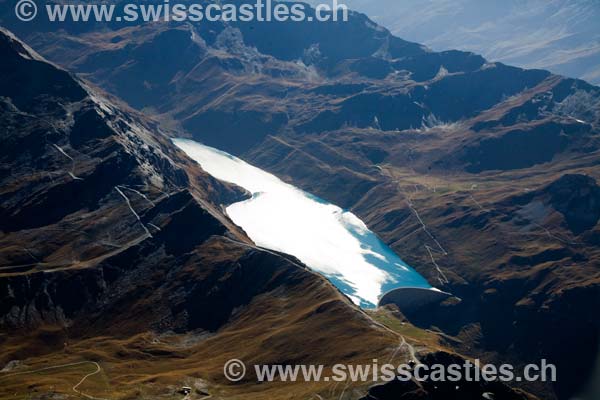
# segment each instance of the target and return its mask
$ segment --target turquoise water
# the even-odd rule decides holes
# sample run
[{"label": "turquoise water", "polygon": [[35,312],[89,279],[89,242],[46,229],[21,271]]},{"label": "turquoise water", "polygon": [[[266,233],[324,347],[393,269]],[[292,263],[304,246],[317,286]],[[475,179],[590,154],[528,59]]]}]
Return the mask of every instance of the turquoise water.
[{"label": "turquoise water", "polygon": [[375,307],[380,297],[388,291],[401,287],[431,288],[428,282],[401,259],[353,214],[282,181],[275,176],[251,165],[229,154],[187,139],[175,139],[172,141],[191,158],[198,162],[207,173],[220,180],[232,183],[249,191],[253,195],[250,199],[227,206],[226,212],[233,222],[244,229],[250,238],[259,246],[295,256],[310,268],[322,274],[357,304],[365,308]]}]

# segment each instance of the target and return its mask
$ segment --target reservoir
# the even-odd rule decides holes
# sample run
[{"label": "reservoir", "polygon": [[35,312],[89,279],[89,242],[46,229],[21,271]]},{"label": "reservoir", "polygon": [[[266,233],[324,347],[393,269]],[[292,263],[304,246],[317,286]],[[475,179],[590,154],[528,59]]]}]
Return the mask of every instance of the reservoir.
[{"label": "reservoir", "polygon": [[429,283],[397,255],[371,231],[366,226],[361,220],[351,213],[282,181],[277,177],[227,153],[187,139],[173,139],[174,143],[214,178],[234,184],[245,189],[253,195],[250,199],[229,205],[225,211],[235,224],[241,227],[258,246],[293,255],[309,267],[323,275],[358,305],[365,308],[374,308],[382,296],[391,290],[404,287],[430,289]]}]

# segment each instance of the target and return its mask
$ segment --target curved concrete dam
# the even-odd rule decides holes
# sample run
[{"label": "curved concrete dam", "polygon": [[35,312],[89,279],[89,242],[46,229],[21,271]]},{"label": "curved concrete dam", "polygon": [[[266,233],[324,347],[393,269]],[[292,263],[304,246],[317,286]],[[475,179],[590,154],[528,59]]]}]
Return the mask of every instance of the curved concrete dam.
[{"label": "curved concrete dam", "polygon": [[386,293],[380,298],[378,306],[383,306],[387,304],[396,304],[402,312],[410,313],[414,312],[427,305],[441,302],[452,296],[450,293],[444,292],[434,288],[399,287]]},{"label": "curved concrete dam", "polygon": [[[357,304],[365,308],[375,308],[385,294],[399,288],[421,288],[417,298],[425,299],[428,292],[435,298],[441,293],[432,287],[426,280],[407,264],[373,233],[353,214],[282,181],[275,176],[251,165],[229,154],[187,139],[176,139],[172,141],[191,158],[198,162],[205,171],[217,179],[235,184],[249,191],[253,195],[250,199],[230,205],[225,210],[234,223],[243,228],[248,235],[258,246],[292,255],[314,270],[322,274]],[[406,296],[397,296],[400,301]]]}]

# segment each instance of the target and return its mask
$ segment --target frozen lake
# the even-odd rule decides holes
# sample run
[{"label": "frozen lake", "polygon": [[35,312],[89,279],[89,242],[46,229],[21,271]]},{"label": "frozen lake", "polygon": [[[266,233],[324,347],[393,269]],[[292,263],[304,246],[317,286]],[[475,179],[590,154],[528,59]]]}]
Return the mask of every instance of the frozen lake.
[{"label": "frozen lake", "polygon": [[380,297],[390,290],[402,287],[431,288],[427,281],[403,261],[353,214],[282,181],[275,176],[249,164],[227,153],[187,139],[176,139],[172,141],[191,158],[198,162],[207,173],[220,180],[232,183],[251,192],[253,198],[227,206],[226,212],[234,223],[243,228],[250,238],[259,246],[295,256],[310,268],[322,274],[361,307],[370,308],[376,306]]}]

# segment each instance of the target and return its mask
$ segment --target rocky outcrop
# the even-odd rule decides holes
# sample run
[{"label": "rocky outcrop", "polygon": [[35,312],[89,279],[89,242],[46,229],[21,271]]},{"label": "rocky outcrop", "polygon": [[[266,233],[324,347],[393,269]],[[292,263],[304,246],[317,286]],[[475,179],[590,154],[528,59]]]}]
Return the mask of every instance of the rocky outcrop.
[{"label": "rocky outcrop", "polygon": [[600,217],[600,188],[594,178],[588,176],[567,174],[563,176],[548,186],[546,190],[550,197],[549,201],[552,206],[563,215],[570,230],[575,234],[579,234],[596,226]]}]

